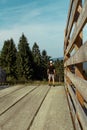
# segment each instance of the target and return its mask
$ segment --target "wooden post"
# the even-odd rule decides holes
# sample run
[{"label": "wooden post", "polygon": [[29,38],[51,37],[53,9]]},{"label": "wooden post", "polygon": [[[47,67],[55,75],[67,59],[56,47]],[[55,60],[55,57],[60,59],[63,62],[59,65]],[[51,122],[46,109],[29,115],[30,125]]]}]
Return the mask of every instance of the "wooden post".
[{"label": "wooden post", "polygon": [[[83,63],[78,63],[80,64],[76,64],[75,67],[75,74],[79,77],[84,79],[83,70]],[[76,51],[82,46],[83,42],[83,38],[82,31],[81,31],[78,36],[75,42],[75,49]],[[76,95],[78,100],[83,107],[84,105],[84,99],[83,98],[77,89],[76,90]],[[79,0],[79,3],[77,13],[78,14],[80,15],[80,13],[82,9],[82,0]]]}]

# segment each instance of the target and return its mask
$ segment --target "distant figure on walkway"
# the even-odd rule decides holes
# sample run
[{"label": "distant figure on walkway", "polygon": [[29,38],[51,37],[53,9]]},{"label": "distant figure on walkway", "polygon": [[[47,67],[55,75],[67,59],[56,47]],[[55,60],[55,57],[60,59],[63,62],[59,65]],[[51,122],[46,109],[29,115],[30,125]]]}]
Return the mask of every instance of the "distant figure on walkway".
[{"label": "distant figure on walkway", "polygon": [[51,85],[51,80],[54,87],[55,85],[55,68],[52,61],[51,60],[47,70],[48,78],[48,84]]}]

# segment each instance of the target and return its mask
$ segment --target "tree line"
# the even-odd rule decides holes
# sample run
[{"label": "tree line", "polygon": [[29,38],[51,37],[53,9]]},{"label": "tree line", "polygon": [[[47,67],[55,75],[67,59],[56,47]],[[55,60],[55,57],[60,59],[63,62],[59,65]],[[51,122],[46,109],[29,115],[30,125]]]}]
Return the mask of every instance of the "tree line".
[{"label": "tree line", "polygon": [[[25,35],[23,33],[22,35],[19,39],[19,42],[17,48],[16,47],[13,39],[12,38],[9,40],[4,41],[3,47],[0,53],[0,66],[6,73],[6,78],[7,82],[27,82],[31,80],[47,80],[47,69],[48,63],[51,57],[52,56],[48,56],[46,50],[44,49],[41,53],[38,44],[35,42],[31,50],[27,39]],[[56,72],[57,70],[56,76],[57,80],[61,80],[63,76],[63,61],[56,60],[58,61],[55,62]],[[61,76],[59,78],[59,72]]]}]

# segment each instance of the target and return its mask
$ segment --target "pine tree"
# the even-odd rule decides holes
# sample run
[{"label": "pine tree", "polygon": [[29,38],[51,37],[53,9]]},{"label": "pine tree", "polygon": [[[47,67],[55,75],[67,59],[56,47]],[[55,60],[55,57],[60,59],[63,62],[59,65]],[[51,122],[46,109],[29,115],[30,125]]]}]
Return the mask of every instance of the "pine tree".
[{"label": "pine tree", "polygon": [[36,42],[35,42],[32,48],[32,52],[34,59],[34,79],[41,80],[42,78],[42,68],[41,55],[39,48],[39,47]]},{"label": "pine tree", "polygon": [[46,50],[43,50],[42,53],[42,57],[43,61],[45,61],[47,63],[49,59],[48,55],[47,54]]},{"label": "pine tree", "polygon": [[64,71],[63,60],[56,59],[58,60],[56,61],[55,62],[56,74],[56,80],[60,82],[62,82],[64,79]]},{"label": "pine tree", "polygon": [[36,65],[40,65],[41,60],[41,56],[40,52],[39,47],[36,42],[35,42],[32,48],[32,53],[34,58],[34,62],[38,64]]},{"label": "pine tree", "polygon": [[17,78],[16,75],[16,57],[17,59],[16,55],[17,57],[16,53],[17,55],[17,50],[14,43],[13,39],[12,39],[5,41],[1,52],[1,59],[0,57],[1,61],[1,66],[6,72],[8,81],[13,79],[16,78]]},{"label": "pine tree", "polygon": [[23,77],[25,81],[26,80],[30,79],[33,75],[33,70],[32,65],[33,59],[32,54],[30,49],[29,44],[27,40],[27,39],[23,33],[22,36],[20,38],[18,46],[18,51],[17,58],[18,56],[17,61],[17,69],[19,78],[23,79]]},{"label": "pine tree", "polygon": [[46,50],[43,50],[42,53],[42,71],[43,79],[45,79],[46,81],[47,77],[47,66],[49,59],[48,55],[47,54]]}]

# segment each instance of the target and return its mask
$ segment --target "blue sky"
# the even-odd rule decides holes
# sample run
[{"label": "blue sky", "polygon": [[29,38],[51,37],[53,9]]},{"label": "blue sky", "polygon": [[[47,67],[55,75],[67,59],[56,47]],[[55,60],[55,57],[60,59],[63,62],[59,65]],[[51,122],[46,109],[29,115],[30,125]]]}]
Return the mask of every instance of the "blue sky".
[{"label": "blue sky", "polygon": [[20,36],[24,33],[28,40],[30,48],[32,48],[32,47],[35,41],[39,46],[39,48],[41,51],[45,49],[47,52],[47,54],[53,58],[55,57],[59,57],[63,56],[63,52],[64,36],[64,31],[66,26],[67,18],[68,11],[69,5],[70,0],[65,0],[67,1],[61,0],[20,0],[0,0],[0,50],[2,49],[4,41],[9,39],[12,38],[13,38],[16,45],[17,46]]}]

